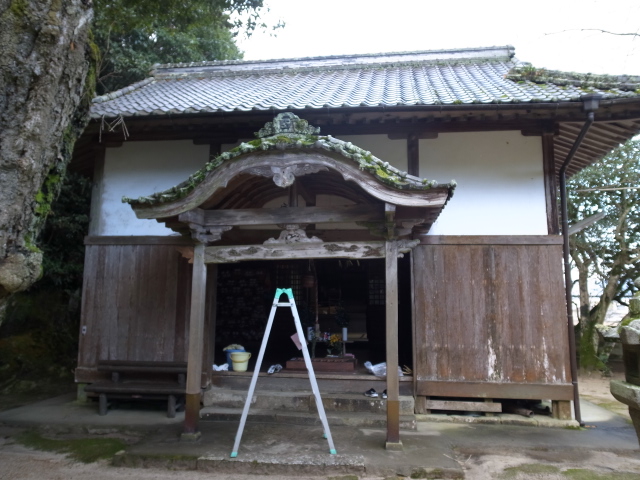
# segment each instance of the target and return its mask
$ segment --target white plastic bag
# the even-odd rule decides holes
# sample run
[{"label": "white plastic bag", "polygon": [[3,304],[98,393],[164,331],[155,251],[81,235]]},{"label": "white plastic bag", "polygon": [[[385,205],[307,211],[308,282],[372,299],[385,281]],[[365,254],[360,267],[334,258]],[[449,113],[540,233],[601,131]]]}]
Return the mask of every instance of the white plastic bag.
[{"label": "white plastic bag", "polygon": [[219,366],[214,364],[212,366],[214,371],[228,371],[228,369],[229,365],[226,363]]},{"label": "white plastic bag", "polygon": [[[386,361],[375,365],[370,364],[372,363],[368,361],[364,363],[365,368],[371,373],[379,377],[386,377],[387,372],[387,368]],[[404,376],[404,375],[400,366],[398,366],[398,376]]]}]

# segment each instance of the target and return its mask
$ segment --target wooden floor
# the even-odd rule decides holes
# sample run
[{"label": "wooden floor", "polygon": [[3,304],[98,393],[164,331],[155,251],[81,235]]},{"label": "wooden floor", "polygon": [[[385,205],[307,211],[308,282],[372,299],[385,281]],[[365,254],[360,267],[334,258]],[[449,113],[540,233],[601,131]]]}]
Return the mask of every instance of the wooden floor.
[{"label": "wooden floor", "polygon": [[[353,373],[317,373],[316,378],[321,392],[334,393],[354,393],[361,394],[372,388],[380,392],[386,390],[386,379],[375,376],[362,367]],[[281,391],[311,390],[307,372],[289,372],[283,370],[276,374],[270,375],[265,372],[260,372],[258,379],[258,388],[266,390]],[[217,387],[236,389],[248,389],[253,374],[252,370],[247,372],[214,372],[212,376],[212,384]],[[400,395],[413,395],[413,376],[404,376],[400,379]]]}]

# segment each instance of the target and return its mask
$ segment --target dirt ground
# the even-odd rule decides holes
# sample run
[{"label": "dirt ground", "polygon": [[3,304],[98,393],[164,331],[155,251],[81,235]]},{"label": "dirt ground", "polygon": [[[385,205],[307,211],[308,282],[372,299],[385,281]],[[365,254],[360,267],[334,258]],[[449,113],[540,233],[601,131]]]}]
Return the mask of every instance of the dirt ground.
[{"label": "dirt ground", "polygon": [[[640,455],[637,451],[623,455],[607,451],[604,445],[602,452],[566,452],[534,451],[524,452],[506,448],[492,448],[482,451],[459,451],[456,460],[464,468],[466,480],[491,480],[498,479],[531,480],[535,479],[544,480],[640,480]],[[0,480],[80,479],[101,480],[125,480],[129,479],[150,480],[198,480],[202,479],[227,480],[256,480],[257,476],[217,474],[189,471],[172,471],[153,469],[133,469],[112,467],[107,460],[88,464],[79,463],[62,454],[31,450],[17,443],[14,438],[19,429],[0,426]],[[579,382],[581,394],[588,400],[629,419],[626,407],[616,402],[609,392],[610,378],[624,378],[620,372],[614,372],[612,377],[604,377],[599,374],[581,377]],[[325,477],[295,477],[300,480],[318,480]],[[329,477],[338,480],[353,480],[352,476]],[[290,480],[294,477],[270,476],[274,479]],[[363,480],[383,480],[379,477],[363,477]]]},{"label": "dirt ground", "polygon": [[[515,450],[503,449],[499,454],[474,451],[459,451],[457,461],[465,469],[465,480],[492,480],[499,479],[522,480],[640,480],[640,455],[624,456],[607,450],[605,445],[602,452],[563,451],[559,457],[558,452],[540,451],[523,452]],[[631,421],[627,406],[617,401],[610,393],[609,384],[612,379],[624,380],[624,374],[619,367],[614,369],[610,376],[604,376],[598,372],[579,376],[579,389],[581,397]]]},{"label": "dirt ground", "polygon": [[581,397],[591,402],[626,418],[630,421],[630,418],[627,406],[617,401],[610,393],[609,386],[611,380],[624,380],[624,374],[619,367],[615,368],[610,377],[604,376],[597,372],[587,375],[581,375],[579,378],[579,390]]}]

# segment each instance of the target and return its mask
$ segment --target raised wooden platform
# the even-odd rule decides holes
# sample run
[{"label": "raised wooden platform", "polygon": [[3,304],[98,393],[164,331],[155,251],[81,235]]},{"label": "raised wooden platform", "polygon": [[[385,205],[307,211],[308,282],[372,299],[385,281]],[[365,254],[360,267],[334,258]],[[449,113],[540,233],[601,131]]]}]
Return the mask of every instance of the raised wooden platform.
[{"label": "raised wooden platform", "polygon": [[[356,372],[357,360],[353,357],[326,357],[324,358],[316,358],[311,360],[314,372]],[[286,370],[299,371],[306,371],[306,365],[303,358],[294,358],[286,362]]]},{"label": "raised wooden platform", "polygon": [[[330,372],[316,372],[316,377],[320,390],[323,395],[327,393],[353,393],[361,395],[372,387],[381,393],[387,387],[386,380],[368,373],[362,375],[357,371],[340,373]],[[289,391],[310,390],[310,383],[307,371],[289,371],[285,369],[278,373],[270,375],[265,372],[259,373],[258,385],[259,389],[288,392]],[[235,372],[221,371],[212,373],[212,385],[216,387],[241,390],[247,390],[249,386],[253,372]],[[404,376],[399,378],[401,395],[413,395],[413,378],[409,376]]]}]

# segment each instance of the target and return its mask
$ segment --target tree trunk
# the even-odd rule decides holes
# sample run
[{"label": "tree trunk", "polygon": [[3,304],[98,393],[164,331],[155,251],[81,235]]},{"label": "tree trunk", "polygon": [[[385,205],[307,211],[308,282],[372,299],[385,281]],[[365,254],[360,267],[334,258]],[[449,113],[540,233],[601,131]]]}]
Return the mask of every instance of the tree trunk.
[{"label": "tree trunk", "polygon": [[589,315],[591,308],[588,287],[589,274],[588,265],[580,261],[578,255],[574,255],[573,257],[578,273],[579,299],[579,322],[581,329],[584,329],[589,319]]},{"label": "tree trunk", "polygon": [[57,195],[76,139],[86,125],[95,76],[87,75],[95,62],[94,49],[89,37],[92,12],[90,0],[0,0],[0,298],[0,312],[3,301],[9,294],[26,289],[40,277],[42,254],[36,245],[37,236],[49,212],[51,203]]}]

